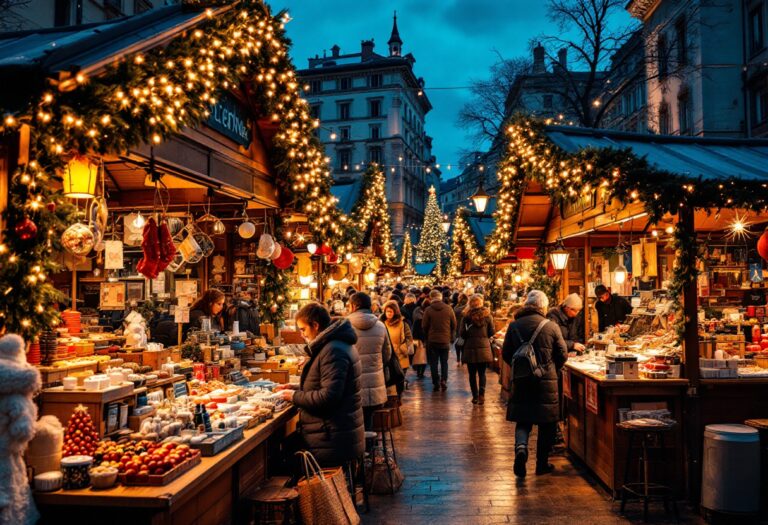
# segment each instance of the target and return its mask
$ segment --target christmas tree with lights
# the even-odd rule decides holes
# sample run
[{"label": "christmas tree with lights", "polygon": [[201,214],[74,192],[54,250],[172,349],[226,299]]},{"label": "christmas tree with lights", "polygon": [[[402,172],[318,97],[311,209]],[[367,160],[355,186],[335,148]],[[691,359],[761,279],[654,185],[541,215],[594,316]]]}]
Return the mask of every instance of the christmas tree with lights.
[{"label": "christmas tree with lights", "polygon": [[402,247],[400,265],[403,266],[403,273],[413,273],[413,252],[411,240],[409,231],[406,231],[404,235],[403,245]]},{"label": "christmas tree with lights", "polygon": [[441,256],[443,247],[447,240],[446,235],[442,228],[442,215],[437,201],[436,192],[434,187],[430,187],[428,201],[426,207],[420,240],[417,249],[417,260],[421,262],[430,262],[437,261]]}]

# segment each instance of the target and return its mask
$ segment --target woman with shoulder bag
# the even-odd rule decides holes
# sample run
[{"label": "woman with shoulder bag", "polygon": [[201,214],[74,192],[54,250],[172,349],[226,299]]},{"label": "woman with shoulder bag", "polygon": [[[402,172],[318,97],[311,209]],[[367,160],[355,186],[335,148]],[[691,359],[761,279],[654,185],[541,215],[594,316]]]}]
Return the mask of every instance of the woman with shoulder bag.
[{"label": "woman with shoulder bag", "polygon": [[393,349],[398,357],[399,362],[405,375],[410,365],[409,358],[413,348],[413,339],[410,328],[404,320],[397,302],[390,299],[383,307],[384,313],[384,323],[387,329]]},{"label": "woman with shoulder bag", "polygon": [[422,322],[424,310],[430,305],[430,301],[427,297],[421,305],[415,308],[413,316],[413,333],[415,352],[414,350],[413,365],[414,369],[417,373],[417,378],[424,378],[426,367],[428,363],[427,357],[425,335],[422,326]]},{"label": "woman with shoulder bag", "polygon": [[462,355],[462,360],[467,366],[473,404],[483,405],[485,400],[486,374],[486,369],[493,361],[491,346],[491,339],[494,333],[494,326],[492,317],[489,309],[484,307],[484,300],[482,295],[476,294],[471,296],[462,314],[462,322],[458,329],[459,335],[458,341],[463,342]]}]

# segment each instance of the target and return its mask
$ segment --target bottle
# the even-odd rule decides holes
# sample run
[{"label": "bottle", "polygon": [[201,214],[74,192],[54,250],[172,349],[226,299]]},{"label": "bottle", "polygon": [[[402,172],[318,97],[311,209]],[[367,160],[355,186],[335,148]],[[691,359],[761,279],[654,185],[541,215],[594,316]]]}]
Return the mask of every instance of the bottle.
[{"label": "bottle", "polygon": [[758,324],[752,325],[751,338],[752,343],[756,344],[760,344],[761,334],[760,327]]},{"label": "bottle", "polygon": [[202,410],[202,416],[204,424],[205,432],[211,432],[212,430],[210,418],[210,416],[204,404],[201,404]]}]

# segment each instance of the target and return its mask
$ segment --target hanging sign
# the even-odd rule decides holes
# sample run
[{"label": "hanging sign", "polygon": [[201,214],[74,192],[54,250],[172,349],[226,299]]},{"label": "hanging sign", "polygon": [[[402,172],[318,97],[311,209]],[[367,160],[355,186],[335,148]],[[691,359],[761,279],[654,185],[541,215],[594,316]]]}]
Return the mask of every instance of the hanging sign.
[{"label": "hanging sign", "polygon": [[251,140],[251,126],[246,112],[235,98],[225,92],[218,100],[216,104],[211,107],[209,117],[205,124],[241,145],[247,148],[250,144]]},{"label": "hanging sign", "polygon": [[105,246],[105,255],[104,259],[105,265],[105,269],[109,270],[112,269],[124,269],[123,242],[118,240],[108,240],[104,242]]},{"label": "hanging sign", "polygon": [[599,411],[598,402],[598,387],[597,382],[590,379],[585,379],[585,402],[587,410],[598,416]]}]

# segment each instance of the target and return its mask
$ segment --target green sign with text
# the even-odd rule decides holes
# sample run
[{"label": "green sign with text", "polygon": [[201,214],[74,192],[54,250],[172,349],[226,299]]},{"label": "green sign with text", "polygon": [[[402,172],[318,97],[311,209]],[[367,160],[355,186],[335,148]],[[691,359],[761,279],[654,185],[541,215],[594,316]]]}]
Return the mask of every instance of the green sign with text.
[{"label": "green sign with text", "polygon": [[206,124],[239,144],[247,148],[250,144],[251,140],[251,126],[246,112],[235,98],[228,94],[224,94],[211,108],[209,117]]}]

